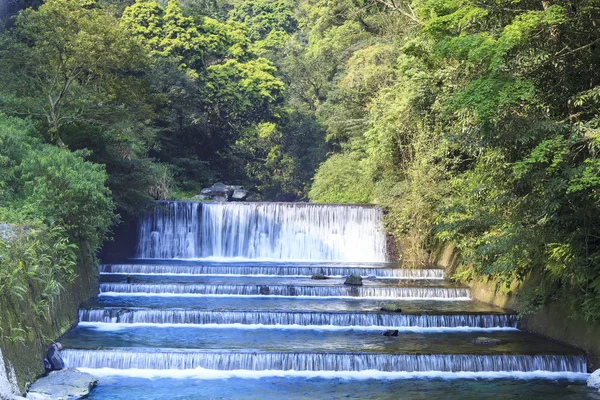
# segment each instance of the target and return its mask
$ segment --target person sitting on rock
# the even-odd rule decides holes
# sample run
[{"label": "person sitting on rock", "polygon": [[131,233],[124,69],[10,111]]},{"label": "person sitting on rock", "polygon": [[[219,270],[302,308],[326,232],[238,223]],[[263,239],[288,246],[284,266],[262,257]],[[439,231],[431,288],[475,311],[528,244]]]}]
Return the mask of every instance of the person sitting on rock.
[{"label": "person sitting on rock", "polygon": [[47,372],[58,370],[65,368],[64,362],[59,352],[64,348],[61,344],[57,342],[52,345],[48,351],[44,360],[45,367]]}]

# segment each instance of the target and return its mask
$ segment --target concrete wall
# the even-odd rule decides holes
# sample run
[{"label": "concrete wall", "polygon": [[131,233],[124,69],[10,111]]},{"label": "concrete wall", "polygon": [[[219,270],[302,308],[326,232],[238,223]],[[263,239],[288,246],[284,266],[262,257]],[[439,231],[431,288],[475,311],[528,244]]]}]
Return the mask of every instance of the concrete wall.
[{"label": "concrete wall", "polygon": [[[580,348],[586,352],[588,361],[588,369],[592,371],[600,367],[600,324],[589,324],[579,317],[573,317],[577,313],[564,301],[558,301],[540,309],[533,313],[522,316],[519,321],[519,329],[537,334],[553,340]],[[523,293],[529,287],[536,285],[537,278],[531,277],[522,283],[515,283],[508,288],[500,287],[493,279],[474,279],[468,282],[474,300],[492,304],[518,312],[522,311],[524,304]],[[430,262],[446,268],[446,277],[451,277],[457,270],[458,252],[451,246],[440,246],[431,253]]]},{"label": "concrete wall", "polygon": [[[3,313],[0,317],[0,349],[3,356],[6,371],[14,369],[19,392],[24,393],[28,386],[44,373],[43,359],[47,350],[53,341],[74,326],[78,320],[78,310],[81,303],[96,295],[98,291],[98,278],[97,269],[92,267],[91,260],[88,265],[82,265],[77,272],[78,276],[74,282],[66,287],[47,315],[40,316],[36,314],[31,300],[26,299],[19,304],[0,304],[0,309]],[[14,333],[10,333],[10,327],[19,326],[21,321],[25,321],[25,325],[32,329],[18,335],[23,339],[16,339]]]}]

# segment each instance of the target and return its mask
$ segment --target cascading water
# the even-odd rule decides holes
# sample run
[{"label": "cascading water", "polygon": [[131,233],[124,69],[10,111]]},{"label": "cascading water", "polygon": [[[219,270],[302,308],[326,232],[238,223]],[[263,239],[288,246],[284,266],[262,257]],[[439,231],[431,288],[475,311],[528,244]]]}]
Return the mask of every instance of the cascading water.
[{"label": "cascading water", "polygon": [[258,295],[289,296],[345,297],[380,298],[444,299],[469,300],[469,289],[463,288],[431,288],[373,287],[339,286],[305,286],[283,285],[262,285],[198,284],[139,284],[133,285],[124,283],[100,283],[100,293],[123,293],[201,295],[237,295],[254,296]]},{"label": "cascading water", "polygon": [[170,310],[106,308],[107,309],[80,310],[79,321],[84,322],[135,324],[195,324],[199,325],[210,324],[285,325],[316,326],[330,325],[343,327],[354,326],[411,327],[436,328],[466,327],[493,328],[516,328],[516,316],[508,314],[492,315],[423,315],[372,313],[324,312],[299,312],[279,311],[275,312],[248,310],[233,311],[181,310]]},{"label": "cascading water", "polygon": [[278,203],[223,203],[163,202],[152,213],[144,217],[140,225],[137,257],[151,259],[202,259],[207,258],[224,259],[320,261],[384,262],[386,257],[386,244],[385,235],[380,228],[382,211],[374,207]]},{"label": "cascading water", "polygon": [[[517,316],[493,306],[471,302],[469,288],[444,280],[444,270],[436,267],[412,268],[386,263],[386,238],[381,229],[382,211],[374,207],[272,203],[204,203],[164,201],[140,221],[135,259],[100,265],[100,295],[79,312],[80,325],[60,340],[68,348],[62,353],[67,365],[96,374],[123,376],[199,377],[218,376],[222,380],[212,385],[220,388],[235,386],[230,379],[253,377],[289,379],[300,376],[323,379],[332,377],[361,378],[377,376],[389,379],[412,377],[447,377],[466,374],[470,377],[533,377],[581,379],[586,371],[585,358],[577,351],[517,330]],[[345,284],[345,277],[352,274],[364,277],[360,285]],[[247,394],[247,387],[241,383],[234,399]],[[479,344],[479,335],[483,335],[497,345]],[[133,391],[141,398],[148,394],[143,386]],[[166,397],[172,396],[169,380],[165,385]],[[422,379],[417,385],[426,387],[431,381]],[[364,391],[375,387],[364,380]],[[277,392],[277,398],[294,396]],[[302,379],[293,385],[306,385]]]},{"label": "cascading water", "polygon": [[217,370],[259,370],[330,371],[362,371],[369,370],[414,372],[419,371],[446,371],[450,372],[465,371],[473,372],[488,371],[535,371],[542,370],[580,372],[585,372],[586,364],[583,356],[547,355],[454,355],[450,354],[430,355],[389,355],[385,354],[337,353],[240,353],[198,352],[194,351],[176,352],[171,351],[133,352],[78,350],[67,350],[63,356],[68,365],[78,368],[100,368],[104,367],[120,369],[136,368],[151,369],[184,369],[203,368]]},{"label": "cascading water", "polygon": [[257,275],[280,276],[290,276],[294,277],[305,276],[309,277],[315,274],[320,274],[331,277],[338,277],[356,274],[363,276],[374,276],[380,278],[418,279],[444,279],[444,269],[413,269],[372,267],[362,266],[361,264],[340,266],[330,265],[306,265],[273,263],[257,265],[253,263],[248,263],[244,265],[224,263],[220,264],[198,263],[193,265],[161,264],[104,264],[100,266],[100,272],[106,274],[134,274],[209,275]]}]

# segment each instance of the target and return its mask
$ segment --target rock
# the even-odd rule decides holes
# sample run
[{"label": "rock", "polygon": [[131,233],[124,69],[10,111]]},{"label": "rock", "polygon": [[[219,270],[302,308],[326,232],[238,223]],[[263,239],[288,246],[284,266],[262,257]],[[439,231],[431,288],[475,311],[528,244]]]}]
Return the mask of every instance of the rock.
[{"label": "rock", "polygon": [[212,189],[210,188],[203,188],[201,191],[201,195],[210,195],[212,191]]},{"label": "rock", "polygon": [[353,274],[349,276],[345,279],[344,285],[362,286],[360,285],[364,284],[362,282],[362,278],[361,276],[356,274]]},{"label": "rock", "polygon": [[10,239],[11,239],[16,236],[16,235],[11,225],[7,223],[0,223],[0,239],[6,242]]},{"label": "rock", "polygon": [[288,292],[290,296],[296,296],[296,289],[295,287],[290,285],[289,287],[288,285]]},{"label": "rock", "polygon": [[256,202],[260,200],[258,196],[255,194],[250,194],[245,200],[245,201],[250,202]]},{"label": "rock", "polygon": [[243,188],[243,186],[239,185],[227,185],[227,186],[230,191],[235,192],[237,190],[242,190]]},{"label": "rock", "polygon": [[217,202],[226,202],[228,201],[228,197],[225,195],[216,195],[212,196],[212,201]]},{"label": "rock", "polygon": [[234,190],[232,196],[231,196],[233,201],[242,201],[246,199],[248,197],[249,193],[248,191],[240,188],[241,189],[238,189]]},{"label": "rock", "polygon": [[374,281],[377,280],[377,276],[375,275],[369,275],[365,277],[364,280],[370,281]]},{"label": "rock", "polygon": [[317,273],[312,275],[311,279],[316,280],[325,280],[330,278],[326,276],[325,275],[320,273]]},{"label": "rock", "polygon": [[202,201],[210,200],[211,198],[211,196],[206,194],[200,194],[193,197],[196,199]]},{"label": "rock", "polygon": [[600,369],[596,369],[592,374],[591,373],[587,380],[587,386],[592,388],[597,389],[600,391]]},{"label": "rock", "polygon": [[391,337],[392,336],[398,336],[399,332],[398,330],[387,330],[382,334],[385,336]]},{"label": "rock", "polygon": [[386,304],[379,310],[383,311],[401,313],[402,311],[402,310],[399,305],[393,304]]},{"label": "rock", "polygon": [[475,344],[486,345],[498,345],[508,343],[504,340],[491,338],[485,337],[476,337],[478,338],[472,340],[471,343]]},{"label": "rock", "polygon": [[36,400],[64,400],[79,399],[87,396],[97,383],[97,379],[89,374],[81,372],[75,369],[65,369],[63,370],[50,372],[46,377],[41,378],[32,384],[29,388],[26,398]]},{"label": "rock", "polygon": [[18,400],[25,399],[20,396],[19,388],[17,382],[15,370],[11,362],[7,360],[6,364],[2,353],[2,349],[0,347],[0,399],[13,400]]},{"label": "rock", "polygon": [[263,295],[268,295],[270,294],[270,290],[268,286],[261,286],[260,289],[260,294]]},{"label": "rock", "polygon": [[219,182],[214,184],[213,184],[211,188],[211,193],[228,193],[230,190],[230,186]]}]

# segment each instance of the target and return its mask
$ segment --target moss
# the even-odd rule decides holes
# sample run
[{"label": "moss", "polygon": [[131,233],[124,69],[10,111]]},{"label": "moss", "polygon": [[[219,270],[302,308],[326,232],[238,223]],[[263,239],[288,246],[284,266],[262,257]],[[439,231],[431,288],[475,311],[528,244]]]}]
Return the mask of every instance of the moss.
[{"label": "moss", "polygon": [[43,359],[50,344],[72,327],[77,321],[78,309],[81,303],[96,294],[98,286],[96,269],[91,260],[79,268],[79,275],[74,282],[66,287],[59,298],[51,307],[49,315],[40,315],[35,312],[35,305],[30,298],[26,298],[18,304],[0,304],[0,308],[3,312],[0,318],[0,347],[4,356],[5,367],[12,363],[16,374],[19,390],[24,394],[29,385],[44,373]]},{"label": "moss", "polygon": [[[600,367],[600,324],[591,324],[578,317],[578,312],[570,307],[571,303],[564,292],[550,304],[543,305],[536,309],[532,309],[526,294],[540,283],[540,276],[530,275],[522,282],[514,282],[508,289],[503,285],[499,285],[495,279],[478,277],[471,275],[469,279],[463,282],[469,285],[473,299],[505,308],[519,311],[523,313],[519,322],[520,329],[537,334],[556,341],[580,348],[586,352],[589,371]],[[457,251],[450,246],[438,246],[432,252],[431,263],[439,262],[446,268],[446,276],[453,276],[460,275],[461,271],[470,272],[468,267],[458,268],[457,262],[458,256]]]}]

